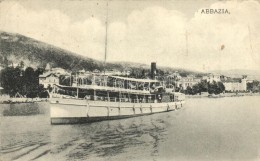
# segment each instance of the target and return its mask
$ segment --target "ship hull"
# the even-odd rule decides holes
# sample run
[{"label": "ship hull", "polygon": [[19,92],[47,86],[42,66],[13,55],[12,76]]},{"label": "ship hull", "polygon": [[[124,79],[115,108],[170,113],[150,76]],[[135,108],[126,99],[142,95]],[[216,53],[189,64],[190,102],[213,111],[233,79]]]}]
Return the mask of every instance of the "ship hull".
[{"label": "ship hull", "polygon": [[160,103],[140,103],[118,102],[92,101],[72,99],[57,99],[51,101],[50,104],[51,107],[50,112],[51,120],[51,124],[69,124],[88,123],[107,120],[123,119],[128,118],[154,114],[157,113],[173,111],[182,107],[185,101],[178,102]]}]

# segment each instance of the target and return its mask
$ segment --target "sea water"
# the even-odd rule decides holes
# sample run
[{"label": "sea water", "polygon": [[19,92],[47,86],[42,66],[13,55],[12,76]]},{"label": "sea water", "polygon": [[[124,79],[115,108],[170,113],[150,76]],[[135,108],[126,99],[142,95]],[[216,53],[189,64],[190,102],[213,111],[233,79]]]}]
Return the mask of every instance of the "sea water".
[{"label": "sea water", "polygon": [[260,160],[260,117],[259,96],[247,96],[243,97],[209,98],[193,98],[187,99],[186,103],[182,109],[175,111],[133,118],[76,125],[50,125],[49,113],[29,116],[1,116],[0,121],[0,160],[6,161],[11,160],[19,160],[23,161],[32,160],[52,161],[61,160],[104,160],[108,161],[119,160],[174,160],[178,161],[211,160],[221,160],[225,161],[234,160]]}]

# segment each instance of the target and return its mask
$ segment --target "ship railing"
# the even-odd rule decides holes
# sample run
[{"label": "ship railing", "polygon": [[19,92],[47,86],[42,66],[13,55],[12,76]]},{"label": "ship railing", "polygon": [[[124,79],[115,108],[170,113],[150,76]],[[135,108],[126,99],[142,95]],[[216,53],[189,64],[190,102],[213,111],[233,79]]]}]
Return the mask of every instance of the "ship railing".
[{"label": "ship railing", "polygon": [[[152,99],[150,98],[146,99],[142,98],[136,99],[127,97],[123,98],[113,97],[95,96],[91,95],[87,95],[83,98],[77,98],[72,96],[60,95],[54,95],[54,98],[73,99],[71,98],[76,99],[81,99],[98,101],[115,102],[120,102],[137,103],[157,103],[162,102],[156,99]],[[181,99],[174,99],[174,102],[180,102],[184,100]],[[171,102],[173,101],[172,99]]]},{"label": "ship railing", "polygon": [[110,97],[95,96],[91,95],[86,95],[84,98],[84,99],[98,101],[116,102],[123,102],[138,103],[154,103],[158,102],[157,100],[149,99],[140,99],[126,98]]}]

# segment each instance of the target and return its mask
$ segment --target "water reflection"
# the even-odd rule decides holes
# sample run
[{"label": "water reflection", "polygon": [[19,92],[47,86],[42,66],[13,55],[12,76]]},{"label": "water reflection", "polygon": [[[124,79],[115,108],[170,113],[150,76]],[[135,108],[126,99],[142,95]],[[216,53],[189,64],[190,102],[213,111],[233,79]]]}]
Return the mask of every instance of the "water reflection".
[{"label": "water reflection", "polygon": [[150,155],[154,156],[158,155],[159,146],[160,142],[163,142],[167,133],[165,124],[163,120],[159,118],[149,117],[138,117],[140,118],[127,119],[123,120],[107,121],[96,123],[79,125],[75,125],[53,126],[51,130],[51,141],[54,146],[51,152],[52,154],[65,153],[69,160],[86,159],[89,155],[103,158],[115,156],[123,153],[127,152],[127,150],[142,146],[142,147],[150,150]]}]

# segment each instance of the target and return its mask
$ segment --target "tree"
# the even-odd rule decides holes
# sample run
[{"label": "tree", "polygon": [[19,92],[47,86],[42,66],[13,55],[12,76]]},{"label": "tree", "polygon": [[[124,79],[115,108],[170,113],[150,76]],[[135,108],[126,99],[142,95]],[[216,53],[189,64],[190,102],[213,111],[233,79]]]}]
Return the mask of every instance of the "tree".
[{"label": "tree", "polygon": [[6,58],[8,57],[4,57],[4,62],[3,60],[4,67],[8,67],[9,63],[8,59]]},{"label": "tree", "polygon": [[192,88],[189,86],[187,86],[186,90],[186,94],[190,94],[188,95],[193,94]]},{"label": "tree", "polygon": [[39,96],[41,98],[48,98],[49,96],[49,95],[48,91],[45,90],[43,85],[39,85],[38,97]]},{"label": "tree", "polygon": [[247,83],[247,90],[250,91],[255,92],[259,92],[260,91],[259,88],[260,82],[256,80],[255,80],[252,82]]},{"label": "tree", "polygon": [[19,65],[20,65],[21,68],[24,68],[24,62],[22,60]]},{"label": "tree", "polygon": [[38,76],[41,75],[44,73],[44,69],[42,68],[37,68],[35,71],[36,76],[40,77]]},{"label": "tree", "polygon": [[15,68],[11,67],[5,67],[1,72],[1,83],[4,89],[4,91],[3,92],[10,95],[10,96],[14,96],[18,91],[21,94],[23,94],[23,81],[24,83],[23,76],[23,71],[18,67]]},{"label": "tree", "polygon": [[200,93],[201,95],[201,90],[199,84],[195,84],[194,86],[193,84],[192,90],[192,94],[195,94]]},{"label": "tree", "polygon": [[222,82],[218,82],[217,85],[218,85],[219,93],[223,93],[225,91],[225,87],[223,83]]},{"label": "tree", "polygon": [[39,87],[39,76],[41,73],[41,69],[37,69],[35,72],[34,69],[30,67],[29,67],[27,68],[26,69],[24,73],[24,77],[26,93],[27,97],[33,98],[38,96],[39,92],[41,92],[41,89]]},{"label": "tree", "polygon": [[208,83],[208,93],[210,94],[214,94],[215,92],[216,87],[216,83],[214,80],[213,83]]},{"label": "tree", "polygon": [[50,84],[48,84],[47,89],[50,93],[51,92],[53,88],[52,88]]},{"label": "tree", "polygon": [[199,83],[198,84],[200,91],[201,92],[208,92],[208,82],[205,80],[203,80]]},{"label": "tree", "polygon": [[209,83],[208,86],[208,90],[209,94],[219,94],[225,91],[225,87],[222,82],[217,82],[213,81],[213,83]]},{"label": "tree", "polygon": [[3,87],[4,88],[3,93],[9,94],[12,97],[16,95],[16,93],[18,93],[24,96],[25,95],[28,97],[37,97],[39,93],[43,92],[44,91],[42,87],[40,87],[39,82],[39,75],[41,72],[42,71],[37,69],[35,72],[34,69],[30,67],[26,68],[25,72],[21,67],[12,68],[14,67],[5,67],[1,72],[0,78],[2,88]]}]

